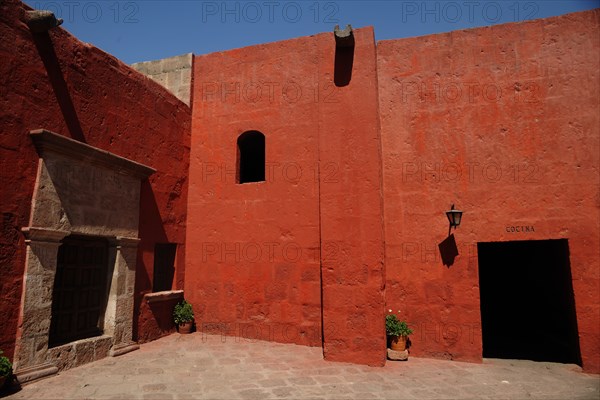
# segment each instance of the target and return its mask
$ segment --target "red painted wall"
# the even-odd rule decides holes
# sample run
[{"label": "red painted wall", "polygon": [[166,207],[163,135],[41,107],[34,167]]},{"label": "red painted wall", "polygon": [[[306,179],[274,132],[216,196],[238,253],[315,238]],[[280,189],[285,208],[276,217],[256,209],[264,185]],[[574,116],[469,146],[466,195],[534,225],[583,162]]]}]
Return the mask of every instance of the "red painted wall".
[{"label": "red painted wall", "polygon": [[[376,51],[373,28],[354,30],[355,44],[351,79],[348,85],[335,88],[335,101],[325,102],[319,110],[319,126],[320,132],[319,153],[322,172],[320,183],[320,211],[322,254],[323,317],[325,325],[334,327],[325,332],[324,353],[326,359],[380,366],[385,364],[384,293],[385,278],[384,261],[383,208],[377,81]],[[338,65],[343,65],[342,48],[335,55],[334,36],[330,33],[326,39],[320,42],[321,74],[332,80],[332,70],[329,61],[338,58]],[[338,172],[333,180],[325,174],[328,166],[334,166]],[[340,77],[344,68],[338,68],[336,72]]]},{"label": "red painted wall", "polygon": [[[46,128],[156,168],[158,172],[142,185],[139,254],[135,297],[136,337],[141,343],[172,332],[169,302],[151,307],[141,299],[151,289],[155,243],[178,242],[174,288],[185,288],[185,297],[195,305],[197,329],[233,336],[323,347],[326,359],[380,365],[385,362],[384,310],[390,307],[414,327],[412,355],[481,361],[482,345],[480,322],[477,242],[568,239],[584,370],[600,373],[600,315],[598,175],[599,155],[599,10],[542,20],[421,37],[375,43],[372,28],[356,29],[351,81],[345,86],[334,86],[336,47],[332,33],[194,57],[193,112],[164,89],[100,50],[82,43],[60,28],[34,38],[23,21],[24,4],[10,0],[0,4],[0,176],[2,224],[0,239],[0,348],[12,356],[21,294],[25,244],[19,229],[27,226],[38,157],[27,134],[30,129]],[[266,136],[266,180],[260,183],[236,184],[237,137],[247,130],[258,130]],[[455,232],[459,254],[451,268],[443,267],[437,246],[449,233],[444,211],[453,203],[465,211],[463,224]],[[509,232],[506,226],[533,226],[535,232]],[[338,75],[350,61],[344,58]]]},{"label": "red painted wall", "polygon": [[[195,57],[193,94],[194,98],[188,215],[188,250],[186,266],[185,296],[193,303],[198,330],[220,332],[227,335],[317,346],[321,344],[319,245],[318,160],[318,100],[314,96],[319,94],[318,55],[313,48],[318,39],[303,38],[295,40]],[[266,165],[265,182],[236,184],[237,137],[248,130],[257,130],[265,135]]]},{"label": "red painted wall", "polygon": [[[598,199],[599,131],[599,10],[548,19],[416,38],[378,42],[378,66],[384,173],[387,286],[386,303],[415,327],[413,355],[481,361],[482,347],[480,322],[477,242],[525,240],[568,239],[583,364],[585,371],[600,372],[599,221]],[[462,224],[455,232],[459,253],[452,268],[443,267],[437,246],[448,234],[448,222],[444,214],[452,202],[465,211]],[[534,226],[535,232],[507,232],[506,226]]]},{"label": "red painted wall", "polygon": [[[140,235],[141,239],[136,282],[136,309],[139,305],[143,293],[151,291],[154,242],[173,242],[181,244],[178,250],[175,287],[183,287],[185,228],[189,149],[190,109],[161,87],[113,57],[76,39],[60,27],[35,38],[24,23],[24,11],[29,8],[16,0],[5,0],[0,5],[0,143],[0,179],[2,223],[0,238],[0,348],[12,358],[21,296],[25,244],[20,229],[28,224],[38,157],[28,133],[32,129],[45,128],[155,168],[158,172],[142,185]],[[150,315],[141,315],[140,320],[154,318]]]},{"label": "red painted wall", "polygon": [[[356,30],[357,47],[351,84],[343,88],[334,86],[335,41],[332,33],[196,57],[188,219],[188,250],[185,287],[186,296],[197,310],[197,324],[201,330],[219,331],[228,335],[318,346],[324,341],[326,358],[381,365],[384,361],[382,270],[383,252],[376,84],[375,48],[372,29]],[[237,155],[236,142],[239,135],[248,130],[260,130],[266,137],[266,182],[236,184]],[[321,324],[321,294],[323,298],[324,320]],[[321,293],[321,262],[325,268]]]}]

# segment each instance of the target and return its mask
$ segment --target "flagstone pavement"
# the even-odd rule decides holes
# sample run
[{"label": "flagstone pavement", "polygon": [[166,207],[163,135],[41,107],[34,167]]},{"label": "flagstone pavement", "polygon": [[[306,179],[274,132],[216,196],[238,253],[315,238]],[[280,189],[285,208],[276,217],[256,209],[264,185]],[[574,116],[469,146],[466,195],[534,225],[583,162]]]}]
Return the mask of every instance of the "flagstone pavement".
[{"label": "flagstone pavement", "polygon": [[600,375],[583,374],[578,366],[515,360],[484,360],[483,364],[468,363],[410,357],[408,361],[388,361],[384,368],[323,361],[321,348],[308,347],[194,333],[190,335],[174,334],[150,343],[143,344],[139,350],[114,358],[108,358],[63,372],[56,376],[26,385],[6,397],[11,399],[562,399],[600,399]]}]

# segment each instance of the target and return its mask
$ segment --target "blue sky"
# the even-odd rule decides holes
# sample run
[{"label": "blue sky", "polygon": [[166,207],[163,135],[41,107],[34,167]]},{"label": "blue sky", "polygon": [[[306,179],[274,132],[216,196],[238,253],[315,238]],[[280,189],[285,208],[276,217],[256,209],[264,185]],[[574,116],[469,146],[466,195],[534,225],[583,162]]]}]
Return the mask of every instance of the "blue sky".
[{"label": "blue sky", "polygon": [[376,40],[381,40],[415,36],[510,22],[541,18],[600,7],[600,0],[565,0],[531,1],[520,0],[394,1],[373,1],[351,0],[330,1],[300,0],[217,1],[189,0],[185,1],[145,0],[130,1],[126,0],[29,0],[25,2],[34,8],[53,10],[57,16],[66,20],[62,26],[81,40],[92,44],[128,63],[158,59],[191,52],[201,54],[332,31],[336,23],[343,27],[349,23],[356,28],[371,25],[375,27]]}]

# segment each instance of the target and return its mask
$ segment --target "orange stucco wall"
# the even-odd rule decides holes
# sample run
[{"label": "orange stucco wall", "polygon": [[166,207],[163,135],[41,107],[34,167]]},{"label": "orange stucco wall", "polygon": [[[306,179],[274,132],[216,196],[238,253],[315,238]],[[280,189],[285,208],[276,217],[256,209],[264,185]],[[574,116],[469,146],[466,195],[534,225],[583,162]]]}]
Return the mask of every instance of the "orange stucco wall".
[{"label": "orange stucco wall", "polygon": [[[334,86],[335,39],[328,34],[196,57],[190,172],[190,193],[188,209],[188,252],[185,287],[186,295],[200,311],[198,318],[203,330],[216,329],[230,335],[320,346],[323,340],[326,358],[382,365],[384,361],[383,302],[383,235],[380,178],[375,47],[372,29],[355,31],[357,42],[352,83],[344,87]],[[266,136],[266,180],[258,183],[236,184],[237,137],[250,129],[260,131]]]},{"label": "orange stucco wall", "polygon": [[[173,331],[170,318],[171,302],[153,308],[141,300],[151,290],[155,243],[178,243],[174,288],[182,288],[194,307],[198,331],[218,333],[233,341],[258,339],[323,347],[325,359],[383,366],[385,359],[384,314],[391,309],[412,325],[412,355],[481,361],[482,351],[477,243],[522,240],[568,239],[583,368],[590,372],[600,372],[600,299],[599,88],[599,10],[528,22],[375,43],[372,27],[354,30],[355,50],[336,59],[336,41],[331,33],[194,57],[191,110],[157,84],[100,50],[82,43],[59,27],[44,37],[34,37],[24,22],[25,5],[15,0],[5,0],[0,9],[0,102],[1,207],[0,256],[0,348],[12,356],[21,298],[25,245],[20,228],[27,226],[38,157],[26,132],[43,127],[158,169],[142,186],[134,326],[136,340],[147,341]],[[246,131],[261,131],[266,139],[266,181],[237,184],[237,138]],[[449,235],[444,211],[453,203],[465,212],[461,226],[453,232],[459,253],[450,267],[443,265],[437,245]],[[351,69],[349,84],[337,86],[338,78]]]},{"label": "orange stucco wall", "polygon": [[[588,371],[600,372],[599,221],[598,201],[599,129],[599,11],[595,10],[555,18],[406,39],[378,42],[378,69],[384,174],[386,248],[386,301],[389,308],[398,311],[412,324],[416,331],[412,338],[414,355],[480,361],[482,352],[477,249],[477,243],[519,240],[568,239],[583,366]],[[452,203],[465,211],[462,224],[454,233],[459,253],[450,269],[443,265],[437,245],[448,235],[448,222],[444,214]],[[533,230],[511,231],[511,226],[534,226]]]}]

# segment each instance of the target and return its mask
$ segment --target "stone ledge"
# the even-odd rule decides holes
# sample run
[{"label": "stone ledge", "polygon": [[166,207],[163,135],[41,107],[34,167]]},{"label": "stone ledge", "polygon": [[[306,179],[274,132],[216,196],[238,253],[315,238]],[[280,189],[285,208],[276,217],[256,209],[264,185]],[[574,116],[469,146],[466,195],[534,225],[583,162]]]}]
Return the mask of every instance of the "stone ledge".
[{"label": "stone ledge", "polygon": [[34,143],[39,155],[43,158],[47,151],[66,155],[74,159],[80,160],[92,164],[99,165],[118,172],[144,179],[156,172],[153,168],[106,151],[58,134],[45,129],[30,130],[30,136]]},{"label": "stone ledge", "polygon": [[115,240],[116,246],[119,247],[137,247],[141,239],[137,238],[118,236],[117,236]]},{"label": "stone ledge", "polygon": [[51,363],[46,363],[38,365],[21,369],[15,372],[18,382],[22,385],[26,384],[54,375],[58,373],[58,367]]},{"label": "stone ledge", "polygon": [[39,227],[23,227],[21,230],[28,241],[38,242],[59,243],[65,237],[72,233],[70,231],[56,230],[47,228]]},{"label": "stone ledge", "polygon": [[113,336],[107,335],[102,335],[81,339],[49,348],[47,354],[47,359],[52,359],[60,371],[69,369],[95,361],[99,360],[106,357],[113,340]]},{"label": "stone ledge", "polygon": [[149,304],[177,299],[183,299],[184,290],[175,290],[171,291],[164,291],[144,294],[144,298]]},{"label": "stone ledge", "polygon": [[126,354],[130,352],[134,351],[140,348],[139,344],[135,343],[130,343],[128,344],[122,344],[114,346],[110,351],[109,354],[111,357],[115,357]]}]

